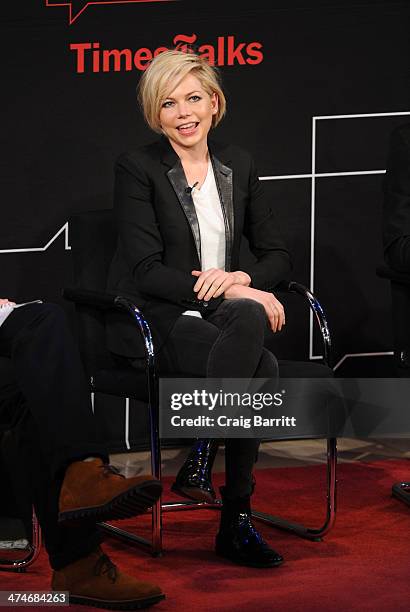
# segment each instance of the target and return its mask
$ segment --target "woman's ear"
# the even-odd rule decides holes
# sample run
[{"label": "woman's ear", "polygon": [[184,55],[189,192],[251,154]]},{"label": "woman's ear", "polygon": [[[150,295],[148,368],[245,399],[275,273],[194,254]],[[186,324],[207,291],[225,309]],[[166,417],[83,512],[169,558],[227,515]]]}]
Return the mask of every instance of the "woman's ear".
[{"label": "woman's ear", "polygon": [[218,112],[219,104],[219,98],[217,93],[215,92],[214,91],[211,95],[211,100],[212,114],[214,114],[214,115]]}]

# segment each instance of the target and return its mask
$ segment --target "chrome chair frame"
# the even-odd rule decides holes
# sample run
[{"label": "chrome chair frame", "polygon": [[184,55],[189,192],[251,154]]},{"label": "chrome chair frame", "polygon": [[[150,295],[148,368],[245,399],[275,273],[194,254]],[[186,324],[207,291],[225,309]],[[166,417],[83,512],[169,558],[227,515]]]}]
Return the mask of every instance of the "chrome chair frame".
[{"label": "chrome chair frame", "polygon": [[[143,339],[145,351],[150,429],[151,471],[155,478],[161,479],[161,448],[159,434],[159,410],[158,383],[155,365],[155,356],[151,330],[140,309],[127,298],[94,291],[67,288],[62,292],[65,298],[77,304],[91,306],[105,310],[114,309],[123,311],[132,318]],[[253,517],[270,525],[293,533],[311,540],[320,540],[333,526],[336,514],[336,485],[337,443],[335,438],[329,438],[327,442],[327,467],[326,518],[324,524],[317,528],[313,528],[254,510]],[[101,523],[100,528],[110,535],[141,546],[155,556],[162,555],[162,512],[222,508],[219,500],[213,504],[191,501],[163,502],[160,498],[152,508],[152,534],[151,541],[106,523]],[[320,304],[311,291],[299,283],[291,281],[283,283],[275,289],[299,294],[306,299],[317,320],[322,340],[325,364],[330,365],[331,338],[325,314]],[[91,391],[96,392],[93,381],[91,379]]]},{"label": "chrome chair frame", "polygon": [[[336,518],[337,468],[337,438],[328,438],[327,443],[326,462],[327,478],[326,501],[326,518],[322,526],[316,528],[308,527],[302,524],[265,513],[254,511],[251,513],[256,519],[260,520],[269,525],[295,534],[308,540],[320,541],[324,535],[328,533],[333,526]],[[283,289],[289,292],[297,293],[307,300],[310,308],[315,316],[321,336],[324,355],[324,361],[326,365],[331,366],[331,336],[326,317],[323,309],[320,303],[311,291],[307,288],[299,283],[292,281],[288,283],[281,283],[279,290]]]},{"label": "chrome chair frame", "polygon": [[[31,541],[26,549],[24,549],[24,553],[21,558],[1,557],[2,553],[0,550],[0,571],[25,572],[28,567],[33,564],[40,554],[42,540],[41,529],[33,506],[32,508],[31,533]],[[15,424],[10,426],[11,430]]]},{"label": "chrome chair frame", "polygon": [[25,555],[21,558],[13,558],[9,559],[0,557],[0,571],[11,571],[19,573],[25,572],[29,566],[33,564],[40,554],[41,546],[41,530],[35,513],[33,508],[32,515],[32,533],[31,542],[25,551]]}]

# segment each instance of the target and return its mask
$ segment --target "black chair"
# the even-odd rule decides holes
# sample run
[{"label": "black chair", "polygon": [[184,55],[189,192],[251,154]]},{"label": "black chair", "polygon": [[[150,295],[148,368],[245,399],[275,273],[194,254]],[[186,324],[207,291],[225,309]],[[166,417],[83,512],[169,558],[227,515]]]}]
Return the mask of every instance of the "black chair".
[{"label": "black chair", "polygon": [[10,395],[5,403],[13,405],[13,411],[5,415],[6,408],[1,414],[0,425],[0,457],[1,487],[8,492],[0,506],[0,514],[3,518],[4,532],[12,534],[9,539],[15,540],[17,536],[13,534],[17,530],[28,542],[24,549],[0,550],[0,570],[5,571],[24,572],[37,558],[41,549],[41,531],[28,494],[27,478],[25,467],[22,463],[18,440],[18,431],[25,417],[25,409],[22,403],[20,394],[15,392],[15,387],[12,382],[14,378],[10,359],[0,357],[0,373],[4,392],[8,394],[8,387],[5,383],[10,380]]},{"label": "black chair", "polygon": [[[89,378],[92,393],[99,392],[143,401],[148,408],[150,421],[151,472],[156,478],[161,479],[161,455],[159,433],[158,389],[154,349],[150,328],[141,311],[125,296],[105,294],[107,271],[116,247],[116,234],[113,210],[100,210],[75,215],[69,220],[70,238],[76,288],[65,288],[63,294],[65,298],[75,303],[78,318],[80,349]],[[120,367],[113,360],[105,345],[104,317],[106,312],[113,309],[118,310],[134,320],[136,333],[140,333],[145,346],[146,358],[140,372],[133,367]],[[328,438],[327,443],[327,491],[326,520],[320,528],[311,528],[260,512],[254,512],[255,517],[271,525],[291,531],[305,538],[317,540],[327,533],[334,523],[336,508],[336,463],[337,459],[336,438]],[[220,508],[220,503],[208,504],[196,502],[163,502],[159,499],[152,511],[152,540],[148,541],[111,525],[102,524],[102,528],[109,533],[146,547],[156,556],[162,552],[162,535],[161,516],[164,511],[209,508]],[[299,294],[306,299],[318,322],[323,345],[325,363],[330,364],[330,334],[322,308],[311,292],[297,282],[284,283],[282,289]],[[329,377],[330,368],[317,364],[299,362],[279,361],[280,376],[289,378],[301,376],[301,365],[305,377]]]},{"label": "black chair", "polygon": [[[410,275],[398,272],[387,266],[379,266],[377,269],[377,275],[390,281],[392,302],[392,313],[393,331],[394,353],[397,377],[406,378],[410,377]],[[393,484],[392,491],[393,495],[410,506],[410,482],[401,482]]]}]

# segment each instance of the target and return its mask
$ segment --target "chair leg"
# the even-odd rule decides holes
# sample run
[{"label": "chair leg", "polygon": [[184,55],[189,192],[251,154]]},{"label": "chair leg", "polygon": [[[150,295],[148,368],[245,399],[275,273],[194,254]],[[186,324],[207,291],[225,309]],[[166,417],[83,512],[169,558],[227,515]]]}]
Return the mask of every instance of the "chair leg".
[{"label": "chair leg", "polygon": [[[98,525],[101,530],[111,536],[119,538],[125,542],[137,545],[149,552],[154,556],[160,556],[162,553],[162,503],[160,497],[153,506],[151,512],[152,517],[151,534],[151,540],[136,535],[105,522]],[[152,372],[148,371],[149,399],[148,405],[150,422],[150,447],[151,471],[155,479],[161,480],[161,453],[159,431],[159,407],[155,379]]]},{"label": "chair leg", "polygon": [[[320,541],[324,535],[328,533],[334,524],[336,516],[336,504],[337,482],[336,476],[337,462],[337,442],[335,438],[327,439],[327,493],[326,518],[324,524],[318,528],[311,528],[299,523],[255,510],[251,512],[253,517],[269,525],[295,534],[308,540]],[[219,500],[212,504],[193,501],[162,502],[158,500],[152,510],[152,537],[150,541],[108,524],[102,523],[98,526],[110,535],[120,538],[127,542],[141,546],[154,556],[160,556],[162,552],[162,514],[166,512],[207,509],[221,510],[221,504]],[[401,483],[408,486],[408,498],[404,498],[404,492],[399,498],[410,504],[410,483]],[[158,436],[158,442],[153,443],[152,450],[159,450],[159,455],[154,452],[152,456],[160,456],[160,442]],[[157,478],[155,470],[159,466],[156,463],[152,471]],[[394,489],[401,485],[395,485]]]},{"label": "chair leg", "polygon": [[[335,438],[327,439],[327,507],[325,524],[319,528],[310,528],[298,523],[257,511],[252,512],[253,517],[270,525],[293,533],[307,539],[319,541],[332,527],[335,521],[336,511],[336,478],[337,456],[337,442]],[[155,556],[161,556],[163,550],[162,545],[162,512],[203,509],[202,508],[219,510],[222,502],[218,501],[212,504],[193,501],[175,502],[162,502],[160,497],[153,506],[152,511],[151,541],[106,523],[100,523],[99,528],[110,535],[121,539],[127,542],[140,546]],[[159,406],[157,388],[151,379],[149,388],[150,392],[149,403],[150,425],[151,470],[155,478],[161,480],[161,447],[159,433]]]},{"label": "chair leg", "polygon": [[[162,473],[161,460],[161,445],[159,433],[159,407],[158,386],[155,379],[155,375],[152,371],[148,372],[149,384],[149,404],[150,428],[151,470],[153,475],[157,480],[161,480]],[[152,509],[152,554],[159,557],[162,553],[162,495],[156,502]]]},{"label": "chair leg", "polygon": [[[136,545],[151,553],[155,557],[161,556],[163,550],[162,545],[162,516],[163,512],[187,510],[208,509],[220,509],[222,503],[218,502],[212,504],[193,501],[183,501],[167,502],[163,503],[160,497],[152,507],[152,517],[151,540],[138,536],[127,531],[107,523],[99,523],[98,527],[105,533],[109,535],[120,539],[127,543]],[[151,470],[153,475],[156,479],[161,480],[161,447],[159,433],[159,412],[154,389],[150,397],[149,409],[150,419],[150,430]]]},{"label": "chair leg", "polygon": [[[337,441],[335,438],[327,439],[327,493],[326,518],[324,524],[318,528],[310,528],[298,523],[257,511],[252,511],[252,515],[255,519],[260,520],[270,525],[293,533],[304,538],[316,541],[320,541],[324,535],[328,533],[334,524],[336,516],[336,505],[337,481],[336,477],[337,461]],[[180,510],[194,510],[203,508],[220,510],[222,506],[221,501],[217,500],[214,504],[195,502],[169,502],[162,504],[162,511],[166,512]],[[409,500],[410,502],[410,483],[407,483]]]},{"label": "chair leg", "polygon": [[252,511],[252,516],[256,519],[260,520],[267,524],[293,533],[301,537],[311,540],[320,541],[325,534],[328,533],[334,524],[336,516],[336,488],[337,482],[336,478],[337,458],[337,441],[335,438],[327,439],[327,495],[326,518],[324,524],[318,528],[310,528],[298,523],[265,513],[256,511]]},{"label": "chair leg", "polygon": [[21,559],[0,559],[0,571],[25,572],[28,567],[33,564],[40,554],[41,546],[41,530],[33,508],[32,519],[32,540],[26,555]]}]

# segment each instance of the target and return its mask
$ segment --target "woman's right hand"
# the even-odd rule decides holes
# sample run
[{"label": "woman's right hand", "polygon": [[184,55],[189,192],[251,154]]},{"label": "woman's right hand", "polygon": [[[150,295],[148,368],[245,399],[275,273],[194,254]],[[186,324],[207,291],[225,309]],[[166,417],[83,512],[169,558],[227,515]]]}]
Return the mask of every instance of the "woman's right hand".
[{"label": "woman's right hand", "polygon": [[270,327],[273,332],[280,331],[285,324],[285,314],[283,306],[272,293],[240,285],[233,285],[227,289],[224,294],[225,299],[234,299],[241,298],[252,299],[260,303],[264,306],[266,314],[268,318]]},{"label": "woman's right hand", "polygon": [[10,304],[12,305],[16,305],[14,304],[16,303],[12,302],[6,298],[0,298],[0,306],[2,305]]}]

